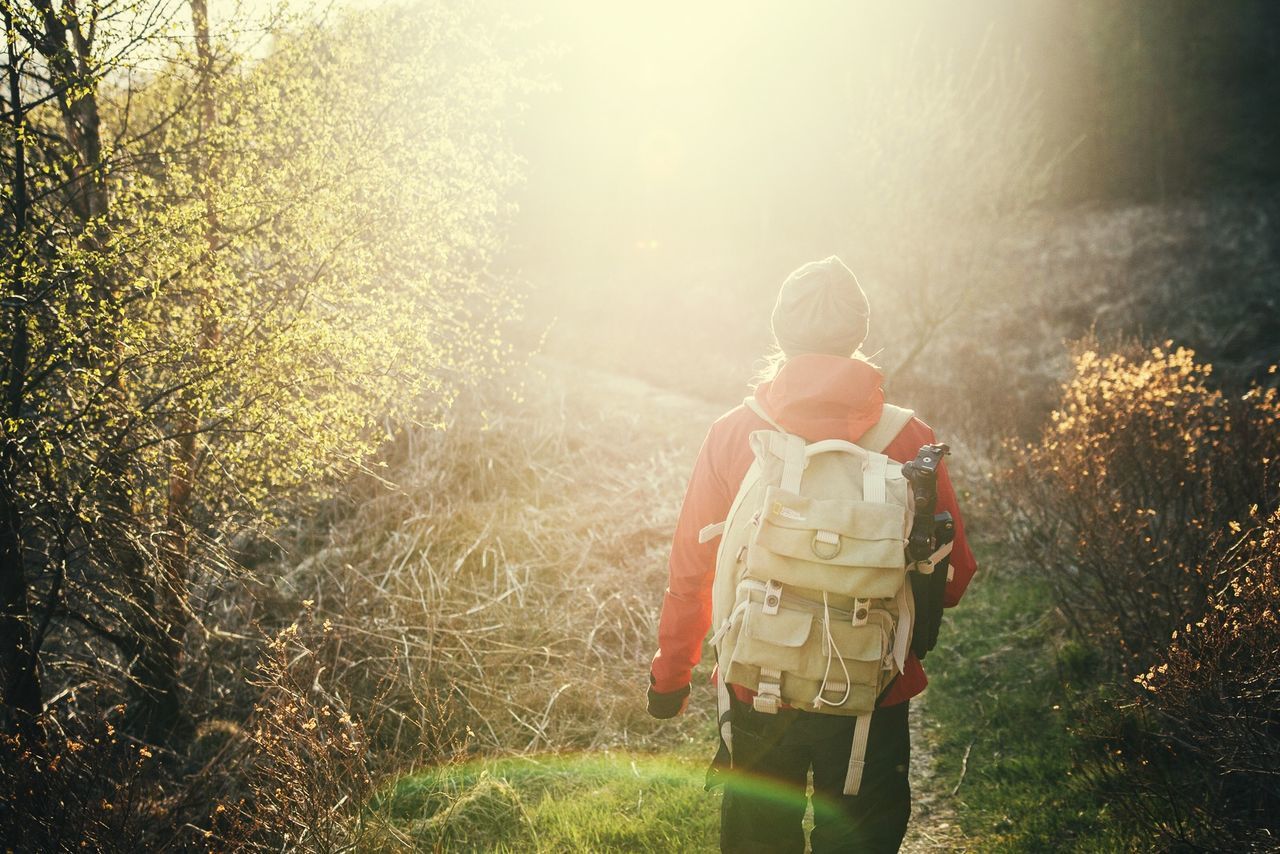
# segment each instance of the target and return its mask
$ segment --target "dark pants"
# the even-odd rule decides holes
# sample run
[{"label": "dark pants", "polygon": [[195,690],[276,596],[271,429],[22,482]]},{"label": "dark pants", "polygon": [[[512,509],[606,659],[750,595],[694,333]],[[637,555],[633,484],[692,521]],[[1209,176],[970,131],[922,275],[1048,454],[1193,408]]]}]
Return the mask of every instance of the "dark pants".
[{"label": "dark pants", "polygon": [[843,795],[855,718],[784,709],[773,715],[759,713],[733,698],[731,714],[735,768],[727,775],[721,811],[721,851],[731,854],[763,852],[804,852],[802,821],[806,808],[806,776],[812,767],[814,823],[810,841],[814,854],[829,852],[897,852],[910,815],[908,702],[875,711],[872,716],[864,773],[858,796]]}]

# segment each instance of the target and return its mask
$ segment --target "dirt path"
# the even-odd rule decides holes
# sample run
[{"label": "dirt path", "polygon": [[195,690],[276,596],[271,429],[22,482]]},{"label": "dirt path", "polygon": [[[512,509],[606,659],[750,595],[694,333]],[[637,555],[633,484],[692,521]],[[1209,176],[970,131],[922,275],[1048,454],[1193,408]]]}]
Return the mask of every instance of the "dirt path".
[{"label": "dirt path", "polygon": [[[950,794],[953,783],[938,776],[934,755],[923,727],[928,704],[927,693],[914,701],[910,721],[912,736],[911,783],[913,791],[913,816],[901,851],[910,852],[965,851],[969,848],[956,820]],[[672,431],[691,437],[690,441],[697,442],[708,425],[723,412],[722,407],[678,392],[656,387],[642,380],[543,358],[538,364],[548,375],[571,376],[583,380],[600,390],[598,398],[602,406],[631,405],[631,401],[642,401],[648,410],[659,409],[672,413]]]},{"label": "dirt path", "polygon": [[950,794],[954,782],[943,779],[938,773],[934,754],[923,727],[923,722],[928,713],[928,697],[926,693],[912,702],[910,725],[912,736],[912,750],[910,776],[913,795],[912,816],[901,850],[910,854],[944,851],[965,851],[969,849],[956,818]]}]

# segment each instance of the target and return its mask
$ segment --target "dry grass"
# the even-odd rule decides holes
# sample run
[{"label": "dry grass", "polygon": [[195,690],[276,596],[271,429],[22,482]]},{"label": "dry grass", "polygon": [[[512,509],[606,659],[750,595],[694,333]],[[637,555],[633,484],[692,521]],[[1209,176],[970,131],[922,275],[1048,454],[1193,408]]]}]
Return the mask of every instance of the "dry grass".
[{"label": "dry grass", "polygon": [[[415,427],[402,432],[391,453],[384,482],[353,503],[352,512],[331,527],[324,548],[279,575],[276,584],[291,596],[314,601],[315,620],[325,623],[340,647],[327,678],[342,691],[369,704],[360,711],[375,749],[391,756],[421,755],[433,759],[476,751],[505,752],[643,744],[655,729],[641,701],[665,576],[666,553],[683,486],[709,412],[689,401],[687,426],[668,400],[648,411],[637,411],[638,395],[602,376],[569,378],[554,375],[531,377],[529,401],[505,404],[483,416],[467,407],[447,432]],[[424,720],[425,697],[448,713]],[[702,717],[678,725],[688,734]]]}]

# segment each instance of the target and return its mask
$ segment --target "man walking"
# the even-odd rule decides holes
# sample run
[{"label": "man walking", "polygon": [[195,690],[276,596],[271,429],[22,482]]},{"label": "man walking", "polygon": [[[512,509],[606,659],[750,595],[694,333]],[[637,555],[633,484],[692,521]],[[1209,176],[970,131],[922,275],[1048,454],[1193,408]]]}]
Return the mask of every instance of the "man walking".
[{"label": "man walking", "polygon": [[[656,653],[650,671],[649,712],[657,718],[675,717],[687,706],[691,677],[712,619],[712,593],[718,542],[698,535],[723,521],[754,458],[748,437],[755,431],[779,429],[812,443],[831,438],[856,443],[879,423],[884,405],[881,373],[858,353],[868,331],[869,306],[854,274],[835,256],[801,266],[784,281],[770,321],[779,350],[772,374],[756,386],[752,399],[724,414],[711,426],[693,469],[673,541]],[[898,851],[910,815],[908,701],[926,686],[921,662],[911,653],[878,699],[870,719],[860,786],[850,796],[846,776],[855,739],[854,717],[759,703],[746,685],[728,684],[733,768],[727,776],[721,814],[721,850],[727,852],[803,852],[807,777],[812,771],[814,823],[811,839],[812,851]],[[945,606],[955,605],[976,569],[945,466],[937,468],[937,511],[950,512],[954,523],[950,577],[943,597]],[[914,416],[884,445],[883,452],[891,461],[908,462],[936,439],[930,427]]]}]

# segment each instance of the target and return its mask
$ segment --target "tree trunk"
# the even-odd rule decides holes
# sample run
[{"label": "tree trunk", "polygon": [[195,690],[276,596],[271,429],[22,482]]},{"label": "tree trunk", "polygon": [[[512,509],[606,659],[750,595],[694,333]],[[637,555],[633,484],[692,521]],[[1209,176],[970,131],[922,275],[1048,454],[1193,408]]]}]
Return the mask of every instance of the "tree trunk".
[{"label": "tree trunk", "polygon": [[[21,452],[7,431],[0,447],[0,717],[6,731],[40,740],[38,720],[42,709],[42,695],[28,608],[28,580],[26,571],[19,473]],[[29,335],[24,241],[27,229],[29,205],[26,181],[25,144],[22,128],[25,116],[21,98],[16,41],[10,9],[5,5],[3,14],[7,40],[9,100],[14,131],[14,166],[11,189],[14,218],[12,253],[10,312],[12,325],[7,355],[9,363],[5,370],[4,411],[7,418],[16,419],[22,415],[29,360]]]},{"label": "tree trunk", "polygon": [[22,518],[13,499],[15,460],[6,441],[0,492],[0,717],[7,732],[39,741],[40,735],[38,720],[42,710],[42,695],[28,609],[28,589],[22,535]]}]

